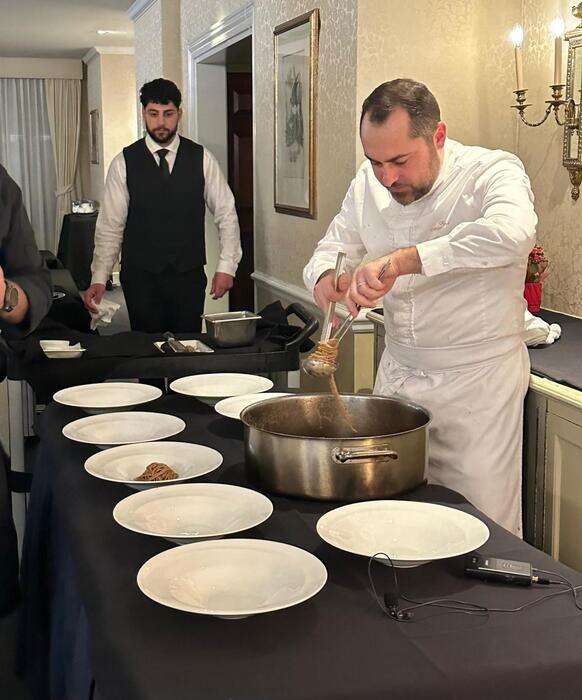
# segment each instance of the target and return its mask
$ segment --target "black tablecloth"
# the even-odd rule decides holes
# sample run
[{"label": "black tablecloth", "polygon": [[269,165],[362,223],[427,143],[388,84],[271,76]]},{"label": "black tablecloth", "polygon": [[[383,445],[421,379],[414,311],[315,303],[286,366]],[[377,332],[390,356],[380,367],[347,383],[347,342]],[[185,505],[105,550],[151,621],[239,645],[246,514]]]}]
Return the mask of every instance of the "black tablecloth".
[{"label": "black tablecloth", "polygon": [[91,264],[93,255],[95,227],[97,219],[97,213],[92,214],[68,214],[64,216],[60,236],[57,256],[64,266],[69,270],[79,289],[84,290],[90,286],[91,280]]},{"label": "black tablecloth", "polygon": [[562,329],[562,337],[552,345],[533,348],[529,348],[532,372],[538,375],[582,391],[582,319],[552,311],[542,310],[538,315],[549,323],[559,323]]},{"label": "black tablecloth", "polygon": [[[174,545],[162,539],[143,536],[121,528],[112,520],[113,505],[133,491],[126,487],[92,478],[83,469],[83,462],[95,449],[67,441],[61,434],[62,425],[83,415],[76,410],[52,404],[42,416],[42,453],[34,477],[24,554],[25,624],[23,631],[29,674],[39,682],[38,674],[48,674],[49,631],[60,655],[54,655],[51,663],[70,666],[90,652],[90,667],[101,699],[177,700],[304,700],[454,698],[531,700],[532,696],[558,700],[580,697],[579,680],[582,669],[582,615],[565,595],[518,614],[492,614],[486,618],[444,613],[432,608],[417,613],[412,623],[396,623],[381,612],[369,593],[365,559],[332,548],[319,539],[314,528],[318,517],[336,504],[272,497],[276,511],[266,523],[244,535],[291,542],[319,556],[329,571],[329,582],[315,598],[294,608],[237,621],[201,617],[165,608],[142,596],[135,583],[136,572],[148,558]],[[399,572],[401,589],[416,598],[455,598],[498,607],[517,607],[549,590],[488,585],[460,575],[460,558]],[[223,466],[204,480],[244,484],[242,424],[218,416],[207,405],[172,395],[150,405],[150,409],[180,415],[188,426],[178,438],[219,448],[225,458]],[[502,557],[529,561],[540,568],[561,572],[579,584],[582,578],[483,518],[492,531],[484,551]],[[477,512],[457,494],[441,487],[423,486],[407,497],[449,504],[471,513]],[[380,590],[389,587],[390,571],[378,565],[377,577]],[[73,578],[63,578],[63,560],[69,560]],[[77,643],[82,630],[87,629],[88,645]],[[83,697],[63,692],[57,697]]]}]

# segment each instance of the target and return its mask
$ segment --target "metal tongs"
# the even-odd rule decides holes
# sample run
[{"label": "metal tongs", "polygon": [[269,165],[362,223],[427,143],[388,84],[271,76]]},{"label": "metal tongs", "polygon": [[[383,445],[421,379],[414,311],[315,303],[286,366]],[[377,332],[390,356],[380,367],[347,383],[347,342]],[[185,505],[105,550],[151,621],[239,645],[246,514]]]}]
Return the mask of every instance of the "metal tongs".
[{"label": "metal tongs", "polygon": [[[335,311],[335,302],[330,302],[326,315],[322,329],[321,339],[313,352],[306,358],[302,361],[302,367],[307,374],[318,377],[325,376],[330,376],[335,373],[337,366],[337,361],[326,360],[322,352],[321,345],[326,344],[330,345],[332,349],[337,349],[341,341],[351,327],[356,318],[349,314],[340,325],[332,336],[332,325],[333,315]],[[334,286],[337,292],[337,285],[341,270],[346,254],[340,251],[337,258],[334,274]],[[388,265],[384,265],[380,270],[377,278],[382,281]],[[362,308],[358,305],[355,305],[358,311]]]},{"label": "metal tongs", "polygon": [[[321,346],[329,343],[333,329],[333,321],[335,310],[336,302],[331,301],[328,306],[322,327],[321,337],[314,351],[307,356],[301,363],[302,369],[308,374],[312,376],[328,376],[334,373],[337,365],[324,361],[321,357]],[[346,253],[340,251],[337,255],[333,281],[335,291],[337,291],[338,282],[344,262],[346,257]]]}]

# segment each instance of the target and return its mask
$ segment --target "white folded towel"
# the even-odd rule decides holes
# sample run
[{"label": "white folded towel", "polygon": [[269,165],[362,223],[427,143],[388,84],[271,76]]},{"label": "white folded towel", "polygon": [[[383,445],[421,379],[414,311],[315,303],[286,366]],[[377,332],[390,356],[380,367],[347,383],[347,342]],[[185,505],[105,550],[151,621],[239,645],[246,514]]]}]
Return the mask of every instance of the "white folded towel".
[{"label": "white folded towel", "polygon": [[114,302],[104,299],[101,302],[97,307],[97,313],[91,313],[91,330],[95,330],[97,326],[109,324],[120,307],[120,305]]},{"label": "white folded towel", "polygon": [[542,319],[533,315],[526,309],[524,321],[524,340],[528,346],[547,345],[551,344],[561,336],[561,326],[558,324],[549,324]]}]

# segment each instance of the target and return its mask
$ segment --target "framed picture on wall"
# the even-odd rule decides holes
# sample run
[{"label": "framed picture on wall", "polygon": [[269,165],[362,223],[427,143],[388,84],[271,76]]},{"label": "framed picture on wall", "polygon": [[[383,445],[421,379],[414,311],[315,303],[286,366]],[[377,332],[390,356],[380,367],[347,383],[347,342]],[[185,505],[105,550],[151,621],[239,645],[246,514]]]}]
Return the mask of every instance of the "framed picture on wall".
[{"label": "framed picture on wall", "polygon": [[90,112],[89,117],[89,132],[90,154],[90,164],[99,164],[99,110],[95,109]]},{"label": "framed picture on wall", "polygon": [[316,219],[316,100],[319,30],[319,10],[315,9],[294,19],[277,26],[274,31],[274,113],[275,117],[274,132],[274,204],[276,212]]}]

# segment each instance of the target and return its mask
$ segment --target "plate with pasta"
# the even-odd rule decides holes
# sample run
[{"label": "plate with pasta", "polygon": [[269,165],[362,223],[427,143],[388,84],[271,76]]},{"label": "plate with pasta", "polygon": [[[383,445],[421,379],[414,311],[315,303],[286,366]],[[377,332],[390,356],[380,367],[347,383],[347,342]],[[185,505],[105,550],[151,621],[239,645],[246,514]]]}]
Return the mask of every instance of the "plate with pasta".
[{"label": "plate with pasta", "polygon": [[111,448],[100,452],[88,458],[85,463],[85,470],[91,475],[104,480],[124,483],[133,488],[139,490],[186,481],[202,476],[215,470],[222,464],[223,458],[219,452],[211,448],[197,444],[182,442],[163,441],[131,444]]}]

